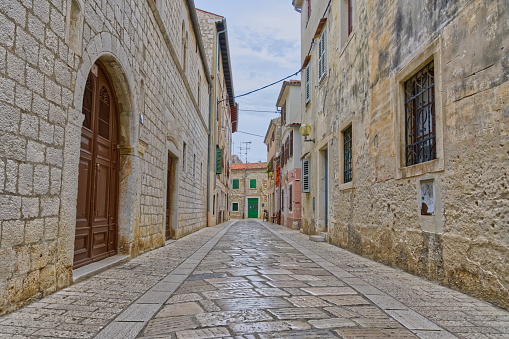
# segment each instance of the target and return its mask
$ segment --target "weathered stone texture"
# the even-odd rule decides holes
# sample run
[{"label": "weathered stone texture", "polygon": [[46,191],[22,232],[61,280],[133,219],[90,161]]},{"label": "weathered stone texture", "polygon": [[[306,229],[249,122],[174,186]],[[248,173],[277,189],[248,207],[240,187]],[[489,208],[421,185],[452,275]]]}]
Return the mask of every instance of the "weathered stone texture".
[{"label": "weathered stone texture", "polygon": [[[508,182],[507,169],[509,165],[508,100],[509,95],[507,45],[509,41],[508,9],[506,1],[424,1],[411,2],[395,0],[379,2],[355,1],[353,34],[345,45],[339,35],[340,1],[334,1],[328,14],[327,29],[328,72],[325,80],[312,94],[310,103],[306,105],[303,98],[303,122],[313,125],[316,144],[304,143],[303,152],[311,151],[312,169],[312,194],[303,194],[303,229],[309,233],[317,233],[321,213],[319,169],[323,165],[318,152],[327,136],[333,134],[334,141],[328,143],[330,183],[329,190],[329,235],[333,243],[365,256],[469,293],[507,308],[509,304],[509,237]],[[438,152],[436,164],[421,164],[408,169],[399,161],[405,139],[399,140],[402,106],[398,94],[402,74],[417,72],[424,63],[412,63],[427,54],[430,46],[434,46],[436,85],[438,128],[444,131],[437,139],[444,152]],[[354,176],[352,187],[345,188],[341,175],[341,132],[351,120],[353,128]],[[434,216],[421,216],[419,203],[421,180],[434,180],[437,209]],[[317,25],[317,20],[306,31],[303,20],[303,57],[307,55],[310,39]],[[312,87],[316,86],[317,68],[317,43],[310,63],[313,77]],[[317,199],[314,212],[312,199]]]},{"label": "weathered stone texture", "polygon": [[[173,200],[178,221],[176,234],[180,237],[206,226],[205,170],[192,169],[194,154],[198,166],[207,162],[208,80],[200,51],[195,51],[197,39],[186,1],[157,2],[123,1],[77,1],[83,5],[79,14],[83,19],[81,49],[75,50],[76,44],[66,35],[70,2],[61,0],[21,1],[0,1],[0,206],[0,262],[10,263],[0,267],[0,314],[11,311],[33,297],[51,293],[72,283],[72,272],[80,139],[83,117],[81,113],[85,81],[94,63],[101,62],[110,74],[119,101],[120,140],[121,152],[119,215],[119,252],[136,255],[163,245],[166,205],[167,156],[170,149],[176,159],[177,198]],[[188,38],[185,68],[182,50],[182,22]],[[187,169],[181,170],[183,140],[187,143]],[[199,76],[202,80],[201,99],[197,100]],[[139,124],[139,113],[144,115],[144,125]],[[144,152],[138,152],[138,144],[144,144]],[[143,80],[143,92],[139,87]]]}]

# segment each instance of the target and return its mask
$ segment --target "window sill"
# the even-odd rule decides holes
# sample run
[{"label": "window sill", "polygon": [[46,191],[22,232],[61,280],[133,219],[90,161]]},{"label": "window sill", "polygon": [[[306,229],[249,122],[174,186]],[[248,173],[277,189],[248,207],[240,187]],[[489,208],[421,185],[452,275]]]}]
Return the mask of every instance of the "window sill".
[{"label": "window sill", "polygon": [[428,173],[443,171],[444,169],[444,163],[443,159],[438,158],[430,161],[406,167],[402,167],[397,170],[397,179],[402,179],[409,178],[422,175]]},{"label": "window sill", "polygon": [[355,189],[355,187],[353,181],[350,182],[346,183],[344,183],[339,185],[339,191]]}]

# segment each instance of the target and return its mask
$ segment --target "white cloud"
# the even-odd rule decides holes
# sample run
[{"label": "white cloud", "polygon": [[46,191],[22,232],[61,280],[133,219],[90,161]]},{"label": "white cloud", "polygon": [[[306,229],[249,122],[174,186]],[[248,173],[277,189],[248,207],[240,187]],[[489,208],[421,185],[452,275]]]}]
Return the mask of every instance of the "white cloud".
[{"label": "white cloud", "polygon": [[[240,95],[283,78],[297,71],[300,66],[300,15],[294,10],[290,0],[195,0],[196,7],[225,17],[227,21],[230,55],[232,66],[233,82],[235,94]],[[248,96],[236,99],[240,106],[238,131],[241,131],[265,136],[270,120],[278,116],[273,113],[247,112],[242,109],[275,111],[275,105],[282,84],[278,84]],[[235,148],[232,153],[239,154],[238,148],[243,141],[251,141],[251,149],[248,155],[248,161],[266,161],[266,147],[262,138],[239,133],[234,133],[233,138]],[[300,80],[300,74],[292,78]]]}]

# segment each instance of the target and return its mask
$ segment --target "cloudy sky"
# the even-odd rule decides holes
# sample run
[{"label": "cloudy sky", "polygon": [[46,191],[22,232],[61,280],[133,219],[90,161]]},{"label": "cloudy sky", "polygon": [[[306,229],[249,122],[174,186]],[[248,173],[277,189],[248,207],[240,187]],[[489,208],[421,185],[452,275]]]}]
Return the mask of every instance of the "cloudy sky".
[{"label": "cloudy sky", "polygon": [[[300,14],[294,10],[290,0],[195,0],[195,7],[225,17],[227,22],[229,45],[235,95],[238,96],[286,77],[298,71],[300,67]],[[251,142],[250,149],[247,156],[249,162],[266,161],[266,147],[263,142],[270,120],[276,117],[276,101],[280,91],[282,82],[273,86],[250,95],[236,99],[240,107],[238,132],[233,134],[233,141],[234,145],[233,154],[239,154],[239,148],[242,142]],[[239,132],[245,132],[264,136],[258,137]],[[290,79],[300,80],[300,73]],[[245,162],[245,156],[243,151],[241,158]],[[254,111],[271,111],[269,112],[252,112]]]}]

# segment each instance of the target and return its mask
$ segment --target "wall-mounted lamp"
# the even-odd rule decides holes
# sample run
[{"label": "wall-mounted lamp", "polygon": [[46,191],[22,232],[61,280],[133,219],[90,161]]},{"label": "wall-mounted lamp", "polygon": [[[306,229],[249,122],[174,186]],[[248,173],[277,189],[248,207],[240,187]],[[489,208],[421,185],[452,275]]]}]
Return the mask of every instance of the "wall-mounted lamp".
[{"label": "wall-mounted lamp", "polygon": [[311,126],[310,126],[306,124],[301,124],[300,128],[299,129],[300,134],[305,137],[304,141],[307,142],[311,142],[315,143],[315,139],[309,139],[307,138],[309,135],[311,131]]}]

